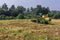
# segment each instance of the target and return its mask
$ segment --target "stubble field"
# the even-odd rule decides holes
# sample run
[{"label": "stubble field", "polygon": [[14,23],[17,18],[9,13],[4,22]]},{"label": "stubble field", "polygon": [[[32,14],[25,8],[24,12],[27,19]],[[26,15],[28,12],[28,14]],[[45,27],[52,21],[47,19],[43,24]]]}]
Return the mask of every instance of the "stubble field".
[{"label": "stubble field", "polygon": [[18,19],[20,20],[16,19],[18,20],[0,20],[0,40],[60,40],[60,19],[53,19],[51,22],[51,24],[41,24],[33,22],[31,22],[31,19]]}]

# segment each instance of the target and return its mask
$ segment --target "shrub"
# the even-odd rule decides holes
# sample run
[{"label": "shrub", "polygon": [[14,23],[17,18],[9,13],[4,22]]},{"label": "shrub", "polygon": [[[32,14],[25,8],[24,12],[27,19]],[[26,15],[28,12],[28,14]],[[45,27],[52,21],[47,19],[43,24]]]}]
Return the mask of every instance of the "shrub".
[{"label": "shrub", "polygon": [[15,18],[20,19],[24,19],[24,15],[22,14],[20,14]]}]

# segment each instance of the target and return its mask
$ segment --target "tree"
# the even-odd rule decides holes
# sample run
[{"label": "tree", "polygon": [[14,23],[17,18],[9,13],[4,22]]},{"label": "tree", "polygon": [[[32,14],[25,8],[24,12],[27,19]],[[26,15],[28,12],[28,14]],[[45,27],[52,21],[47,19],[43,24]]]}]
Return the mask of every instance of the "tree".
[{"label": "tree", "polygon": [[9,9],[10,15],[16,17],[17,16],[16,9],[14,5],[12,5]]},{"label": "tree", "polygon": [[1,11],[0,9],[1,13],[2,14],[7,15],[8,13],[8,8],[6,3],[5,2],[2,6]]},{"label": "tree", "polygon": [[42,13],[42,6],[41,5],[37,5],[36,8],[32,8],[33,12],[36,16],[40,14],[38,13]]},{"label": "tree", "polygon": [[7,12],[8,8],[6,4],[5,2],[2,6],[2,8],[5,12],[6,10]]},{"label": "tree", "polygon": [[26,13],[29,14],[31,13],[30,9],[28,8],[27,7]]},{"label": "tree", "polygon": [[24,13],[24,12],[26,9],[22,6],[18,6],[17,9],[18,13]]},{"label": "tree", "polygon": [[15,10],[15,6],[13,4],[10,9],[11,10]]},{"label": "tree", "polygon": [[[2,5],[2,8],[0,8],[0,14],[1,16],[0,17],[4,17],[5,16],[5,19],[13,19],[13,18],[16,18],[16,17],[20,19],[20,18],[23,19],[23,18],[37,18],[41,16],[43,12],[43,14],[47,13],[48,15],[49,11],[50,11],[49,7],[46,8],[46,7],[43,7],[41,5],[37,5],[36,8],[31,7],[31,8],[27,8],[27,9],[24,7],[23,6],[17,6],[17,8],[15,8],[15,5],[12,5],[10,8],[7,7],[7,4],[5,3]],[[56,14],[56,15],[54,13],[50,15],[55,15],[54,17],[56,17],[56,15],[58,15],[60,13]],[[58,17],[60,17],[59,15]]]},{"label": "tree", "polygon": [[49,16],[52,18],[56,19],[60,19],[60,11],[58,11],[54,10],[56,11],[51,11],[51,13],[49,13]]},{"label": "tree", "polygon": [[37,14],[42,12],[42,6],[41,5],[37,5],[36,11],[37,9]]},{"label": "tree", "polygon": [[30,12],[33,12],[34,8],[32,6],[30,10],[32,11]]},{"label": "tree", "polygon": [[42,12],[43,14],[47,14],[51,11],[50,10],[48,6],[47,8],[43,7]]}]

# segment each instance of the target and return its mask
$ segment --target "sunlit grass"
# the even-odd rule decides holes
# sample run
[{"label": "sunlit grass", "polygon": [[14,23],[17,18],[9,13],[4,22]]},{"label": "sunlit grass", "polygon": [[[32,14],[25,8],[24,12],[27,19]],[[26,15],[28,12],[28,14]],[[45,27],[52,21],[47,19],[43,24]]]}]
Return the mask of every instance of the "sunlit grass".
[{"label": "sunlit grass", "polygon": [[[15,39],[13,40],[47,40],[45,39],[52,40],[60,40],[59,36],[60,38],[60,25],[59,27],[60,21],[59,22],[56,20],[52,20],[52,24],[53,24],[55,25],[47,24],[43,24],[32,22],[31,23],[31,19],[18,19],[14,20],[0,20],[0,39],[3,40],[9,40],[7,39],[11,40]],[[55,24],[55,22],[56,22],[56,23]],[[6,39],[3,39],[4,38]]]}]

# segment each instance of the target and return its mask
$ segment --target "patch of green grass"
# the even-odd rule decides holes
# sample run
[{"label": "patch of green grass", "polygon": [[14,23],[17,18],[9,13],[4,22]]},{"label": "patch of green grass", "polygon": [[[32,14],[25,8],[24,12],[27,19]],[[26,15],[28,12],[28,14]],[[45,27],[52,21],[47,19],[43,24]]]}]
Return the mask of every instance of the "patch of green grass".
[{"label": "patch of green grass", "polygon": [[52,40],[60,40],[60,37],[52,37]]},{"label": "patch of green grass", "polygon": [[2,28],[0,28],[0,30],[4,30],[4,31],[9,29],[5,27]]},{"label": "patch of green grass", "polygon": [[10,30],[11,33],[21,33],[23,31],[21,30],[17,30],[19,29],[15,30]]},{"label": "patch of green grass", "polygon": [[45,40],[45,35],[35,35],[31,33],[25,33],[24,36],[24,40],[30,40],[28,39],[33,40]]}]

